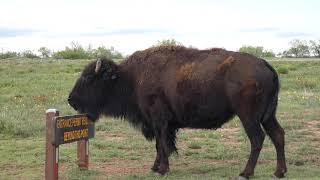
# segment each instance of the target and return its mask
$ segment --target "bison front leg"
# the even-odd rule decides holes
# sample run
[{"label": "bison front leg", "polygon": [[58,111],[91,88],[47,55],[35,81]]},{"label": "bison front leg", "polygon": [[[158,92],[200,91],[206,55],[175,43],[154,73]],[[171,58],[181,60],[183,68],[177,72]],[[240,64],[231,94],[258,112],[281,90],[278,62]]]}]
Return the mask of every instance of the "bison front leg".
[{"label": "bison front leg", "polygon": [[157,150],[156,158],[154,162],[154,164],[152,168],[151,169],[152,171],[157,172],[159,170],[160,162],[160,143],[158,138],[156,138],[156,152]]},{"label": "bison front leg", "polygon": [[148,100],[149,103],[146,109],[148,116],[152,123],[153,131],[155,135],[156,143],[157,155],[153,166],[151,169],[162,175],[163,175],[169,171],[169,161],[168,159],[170,155],[175,149],[175,136],[176,130],[170,126],[169,122],[172,122],[174,117],[168,106],[163,99],[157,96],[151,96]]},{"label": "bison front leg", "polygon": [[[156,143],[157,155],[155,160],[154,165],[151,169],[155,172],[166,170],[169,171],[169,163],[168,159],[173,152],[177,152],[176,143],[176,137],[177,129],[173,128],[169,128],[164,134],[165,139],[164,141],[161,140],[161,134],[159,134],[159,136],[160,138],[156,138]],[[162,160],[165,168],[162,168],[160,167],[161,163]],[[165,146],[161,146],[161,142],[163,142],[164,145]],[[163,149],[160,148],[163,147]],[[162,157],[163,155],[164,159]],[[160,172],[159,172],[160,174],[162,173]]]},{"label": "bison front leg", "polygon": [[[167,125],[164,126],[160,128],[162,129],[159,130],[157,135],[156,136],[158,142],[159,140],[159,148],[155,162],[155,165],[158,166],[157,172],[161,175],[162,175],[166,174],[169,170],[169,160],[168,160],[170,153],[168,145],[168,141],[167,134],[168,134],[167,129]],[[159,160],[156,159],[159,158]],[[158,164],[159,161],[159,166]]]}]

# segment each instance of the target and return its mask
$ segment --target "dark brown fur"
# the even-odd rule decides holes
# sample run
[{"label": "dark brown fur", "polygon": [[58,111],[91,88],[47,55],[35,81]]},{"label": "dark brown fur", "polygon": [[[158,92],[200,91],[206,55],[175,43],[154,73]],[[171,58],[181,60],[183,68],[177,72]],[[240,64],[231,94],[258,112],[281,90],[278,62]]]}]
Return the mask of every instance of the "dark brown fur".
[{"label": "dark brown fur", "polygon": [[277,105],[279,86],[277,73],[266,61],[247,54],[228,51],[222,49],[200,50],[176,46],[159,46],[136,52],[118,65],[107,59],[103,59],[100,70],[95,72],[97,62],[93,62],[86,67],[69,96],[69,103],[81,113],[87,113],[94,120],[98,119],[101,114],[117,117],[125,118],[137,128],[141,130],[145,137],[149,140],[155,139],[157,154],[152,170],[159,173],[164,174],[169,171],[169,162],[168,158],[172,152],[176,151],[175,139],[178,128],[196,128],[215,129],[220,127],[235,115],[239,116],[251,143],[251,152],[246,167],[240,175],[246,177],[253,175],[255,166],[262,146],[265,135],[261,127],[263,127],[274,143],[277,153],[277,169],[275,173],[276,177],[283,177],[286,171],[284,148],[284,132],[275,117]]}]

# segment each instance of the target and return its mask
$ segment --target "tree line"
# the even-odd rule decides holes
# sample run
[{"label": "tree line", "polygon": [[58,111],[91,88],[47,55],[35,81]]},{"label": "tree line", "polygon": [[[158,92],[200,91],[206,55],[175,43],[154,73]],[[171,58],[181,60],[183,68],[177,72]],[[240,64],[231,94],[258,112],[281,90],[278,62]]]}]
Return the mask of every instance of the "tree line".
[{"label": "tree line", "polygon": [[16,58],[20,57],[25,58],[33,58],[31,59],[40,58],[49,58],[51,57],[57,59],[95,59],[100,57],[104,57],[112,59],[123,59],[124,57],[120,52],[116,51],[113,47],[107,48],[104,46],[100,46],[96,48],[92,48],[91,44],[86,48],[81,45],[78,43],[72,42],[70,46],[66,46],[64,50],[57,51],[55,52],[51,50],[46,47],[40,47],[37,52],[39,52],[37,54],[30,50],[25,50],[21,52],[8,51],[4,52],[0,52],[0,59],[12,58]]},{"label": "tree line", "polygon": [[286,50],[277,54],[277,55],[271,50],[267,50],[265,49],[261,46],[242,46],[239,50],[240,52],[244,52],[255,55],[255,56],[260,57],[279,57],[300,58],[304,58],[315,57],[320,58],[320,39],[316,40],[309,40],[311,41],[297,39],[293,39],[293,40],[289,42],[290,47]]},{"label": "tree line", "polygon": [[[26,50],[19,53],[19,52],[8,51],[4,52],[0,52],[0,59],[13,58],[19,57],[28,58],[49,58],[51,57],[57,59],[93,59],[101,57],[106,57],[112,59],[123,59],[124,55],[114,49],[113,47],[107,48],[104,46],[100,46],[96,48],[92,48],[90,45],[86,48],[79,44],[74,42],[72,42],[70,46],[64,47],[66,49],[54,52],[45,47],[38,48],[38,54],[37,54],[30,50]],[[302,58],[315,57],[320,58],[320,39],[307,41],[307,40],[294,39],[289,42],[289,48],[286,50],[277,54],[272,51],[274,50],[266,49],[262,46],[256,46],[244,45],[237,51],[252,54],[258,57],[279,57]],[[165,39],[157,42],[154,46],[167,45],[183,45],[174,39]]]}]

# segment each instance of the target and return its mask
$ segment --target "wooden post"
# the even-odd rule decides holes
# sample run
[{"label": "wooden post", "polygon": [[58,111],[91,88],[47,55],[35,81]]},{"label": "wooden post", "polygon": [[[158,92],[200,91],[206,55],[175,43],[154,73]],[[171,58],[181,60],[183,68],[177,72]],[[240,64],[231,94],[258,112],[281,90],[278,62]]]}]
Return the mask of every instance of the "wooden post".
[{"label": "wooden post", "polygon": [[77,151],[78,165],[79,167],[84,169],[88,169],[89,165],[89,141],[87,140],[81,140],[77,142]]},{"label": "wooden post", "polygon": [[54,136],[54,126],[55,126],[54,122],[54,118],[57,116],[59,116],[59,111],[55,109],[48,109],[46,112],[46,150],[45,173],[45,179],[48,180],[57,180],[58,178],[58,166],[59,150],[59,146],[55,146],[52,144],[52,140]]}]

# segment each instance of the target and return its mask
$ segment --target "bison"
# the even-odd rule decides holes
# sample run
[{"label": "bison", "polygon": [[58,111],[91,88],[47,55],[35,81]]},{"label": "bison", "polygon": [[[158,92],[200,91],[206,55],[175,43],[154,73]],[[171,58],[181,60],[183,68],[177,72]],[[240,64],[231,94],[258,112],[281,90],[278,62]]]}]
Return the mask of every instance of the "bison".
[{"label": "bison", "polygon": [[168,156],[177,150],[176,145],[176,133],[181,128],[217,129],[237,115],[240,119],[251,144],[251,153],[246,165],[240,176],[247,178],[253,175],[257,160],[265,138],[264,129],[271,139],[275,147],[277,155],[277,165],[274,175],[279,178],[283,177],[287,170],[285,160],[284,143],[284,130],[279,124],[275,116],[277,107],[279,88],[279,82],[277,73],[266,61],[246,53],[233,52],[218,48],[201,50],[179,46],[159,46],[136,52],[119,64],[105,58],[99,59],[86,66],[71,92],[68,99],[69,104],[80,113],[86,113],[94,122],[102,115],[127,119],[133,126],[141,130],[147,140],[155,140],[156,156],[152,170],[162,175],[169,171],[169,163]]}]

